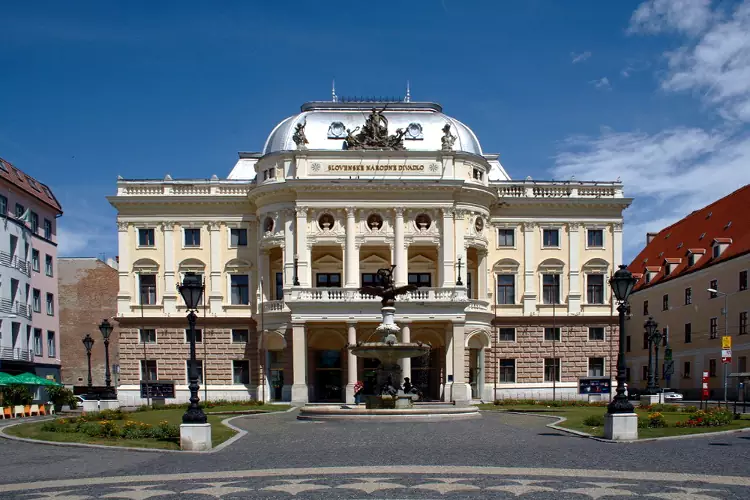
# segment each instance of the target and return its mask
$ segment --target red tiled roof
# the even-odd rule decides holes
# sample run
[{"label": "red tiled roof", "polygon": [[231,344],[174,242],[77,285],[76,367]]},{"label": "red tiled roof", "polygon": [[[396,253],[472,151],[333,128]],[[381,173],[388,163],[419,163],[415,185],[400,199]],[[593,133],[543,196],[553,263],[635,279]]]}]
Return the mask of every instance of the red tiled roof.
[{"label": "red tiled roof", "polygon": [[645,269],[646,271],[651,272],[659,272],[661,268],[660,266],[646,266]]},{"label": "red tiled roof", "polygon": [[0,158],[0,178],[4,179],[38,200],[54,209],[60,214],[62,214],[62,209],[60,204],[49,187],[30,176],[26,174],[4,159]]},{"label": "red tiled roof", "polygon": [[750,183],[727,196],[699,210],[695,211],[676,223],[661,230],[632,261],[628,268],[633,273],[641,273],[646,269],[654,269],[646,266],[644,261],[659,261],[658,255],[662,255],[667,262],[674,258],[682,258],[689,252],[695,254],[704,254],[707,241],[715,241],[729,244],[718,258],[700,257],[694,266],[689,266],[689,259],[683,259],[669,275],[665,277],[663,271],[652,277],[648,285],[641,280],[636,285],[634,290],[656,285],[663,281],[672,279],[742,255],[750,252],[750,212],[746,209],[750,198]]},{"label": "red tiled roof", "polygon": [[665,257],[665,262],[669,264],[680,264],[682,260],[681,258],[671,257],[673,258],[668,257],[666,259]]}]

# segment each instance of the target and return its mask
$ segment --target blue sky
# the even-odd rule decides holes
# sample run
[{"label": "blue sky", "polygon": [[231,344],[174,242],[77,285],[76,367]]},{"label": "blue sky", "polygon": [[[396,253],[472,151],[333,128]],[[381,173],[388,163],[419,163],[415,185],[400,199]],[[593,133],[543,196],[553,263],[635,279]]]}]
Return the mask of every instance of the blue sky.
[{"label": "blue sky", "polygon": [[446,112],[469,124],[477,134],[486,152],[498,152],[505,168],[513,178],[624,180],[627,194],[638,199],[626,215],[625,256],[632,257],[645,240],[645,231],[657,229],[750,181],[748,122],[750,118],[750,6],[748,2],[720,0],[578,1],[527,0],[512,2],[461,0],[408,2],[230,2],[150,1],[4,2],[0,7],[3,28],[0,32],[0,156],[50,185],[66,210],[60,222],[60,251],[64,255],[116,254],[115,213],[103,197],[114,193],[117,174],[127,178],[227,176],[238,151],[259,150],[273,126],[308,100],[328,99],[333,77],[340,95],[403,95],[406,79],[411,81],[412,99],[442,102]]}]

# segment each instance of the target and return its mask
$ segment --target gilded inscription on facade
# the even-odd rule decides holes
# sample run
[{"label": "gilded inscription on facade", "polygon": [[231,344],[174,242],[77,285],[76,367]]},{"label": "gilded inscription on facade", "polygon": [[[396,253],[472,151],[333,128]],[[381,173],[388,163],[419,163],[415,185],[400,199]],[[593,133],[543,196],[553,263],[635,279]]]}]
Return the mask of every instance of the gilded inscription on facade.
[{"label": "gilded inscription on facade", "polygon": [[424,165],[368,165],[354,164],[350,165],[346,164],[332,164],[327,166],[327,171],[330,172],[415,172],[413,173],[424,172],[425,168]]}]

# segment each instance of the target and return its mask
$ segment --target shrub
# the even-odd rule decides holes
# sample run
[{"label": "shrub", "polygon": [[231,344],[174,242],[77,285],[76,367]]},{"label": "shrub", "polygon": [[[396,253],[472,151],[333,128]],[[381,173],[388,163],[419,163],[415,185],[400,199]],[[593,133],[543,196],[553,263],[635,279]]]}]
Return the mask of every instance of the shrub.
[{"label": "shrub", "polygon": [[108,420],[103,420],[99,422],[100,427],[99,430],[99,436],[112,438],[121,436],[121,430],[119,426],[116,422]]},{"label": "shrub", "polygon": [[682,411],[682,407],[680,405],[672,404],[665,404],[657,403],[643,408],[650,412],[665,412],[669,413],[674,412],[678,412]]},{"label": "shrub", "polygon": [[180,435],[180,431],[177,425],[170,424],[166,421],[161,421],[160,423],[154,426],[151,426],[148,433],[149,437],[160,440],[170,440],[179,439]]},{"label": "shrub", "polygon": [[715,408],[705,411],[699,410],[691,414],[687,421],[677,422],[676,427],[716,427],[729,425],[735,417],[731,411],[724,409]]},{"label": "shrub", "polygon": [[700,410],[698,409],[700,408],[690,405],[692,406],[687,406],[683,407],[683,412],[688,413],[694,413]]},{"label": "shrub", "polygon": [[77,405],[77,401],[72,391],[62,386],[51,386],[47,387],[47,391],[49,399],[58,411],[63,405],[69,405],[71,409],[75,409]]},{"label": "shrub", "polygon": [[662,413],[658,412],[648,414],[648,428],[663,428],[668,426],[667,422],[665,418]]},{"label": "shrub", "polygon": [[78,417],[80,421],[91,422],[105,420],[123,420],[126,418],[126,414],[119,409],[113,410],[105,410],[98,412],[93,412],[82,415]]},{"label": "shrub", "polygon": [[33,396],[27,385],[20,384],[10,384],[1,388],[3,400],[7,405],[27,405],[33,403]]},{"label": "shrub", "polygon": [[600,415],[592,415],[584,418],[583,424],[590,427],[600,427],[604,426],[604,416]]}]

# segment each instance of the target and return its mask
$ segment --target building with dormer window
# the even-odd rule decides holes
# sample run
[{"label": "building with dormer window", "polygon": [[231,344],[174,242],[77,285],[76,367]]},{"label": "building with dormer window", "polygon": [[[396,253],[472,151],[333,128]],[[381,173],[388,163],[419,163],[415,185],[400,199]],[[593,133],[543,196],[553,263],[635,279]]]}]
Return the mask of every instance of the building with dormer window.
[{"label": "building with dormer window", "polygon": [[396,316],[404,341],[422,341],[433,347],[427,356],[404,361],[403,371],[428,399],[454,401],[508,397],[546,397],[577,394],[579,376],[614,376],[617,330],[608,278],[622,259],[622,211],[631,203],[618,182],[512,181],[495,154],[484,153],[474,132],[434,103],[404,102],[311,102],[273,128],[261,152],[241,154],[226,179],[118,179],[116,194],[108,198],[118,212],[119,250],[120,398],[123,404],[140,404],[140,380],[175,380],[178,400],[187,400],[187,362],[186,311],[176,287],[186,271],[201,273],[205,281],[204,303],[198,315],[202,395],[207,398],[282,400],[294,403],[351,401],[356,380],[371,391],[377,362],[353,357],[345,346],[369,339],[380,319],[380,301],[357,290],[374,281],[378,269],[395,265],[396,285],[413,284],[418,288],[398,300]]}]

